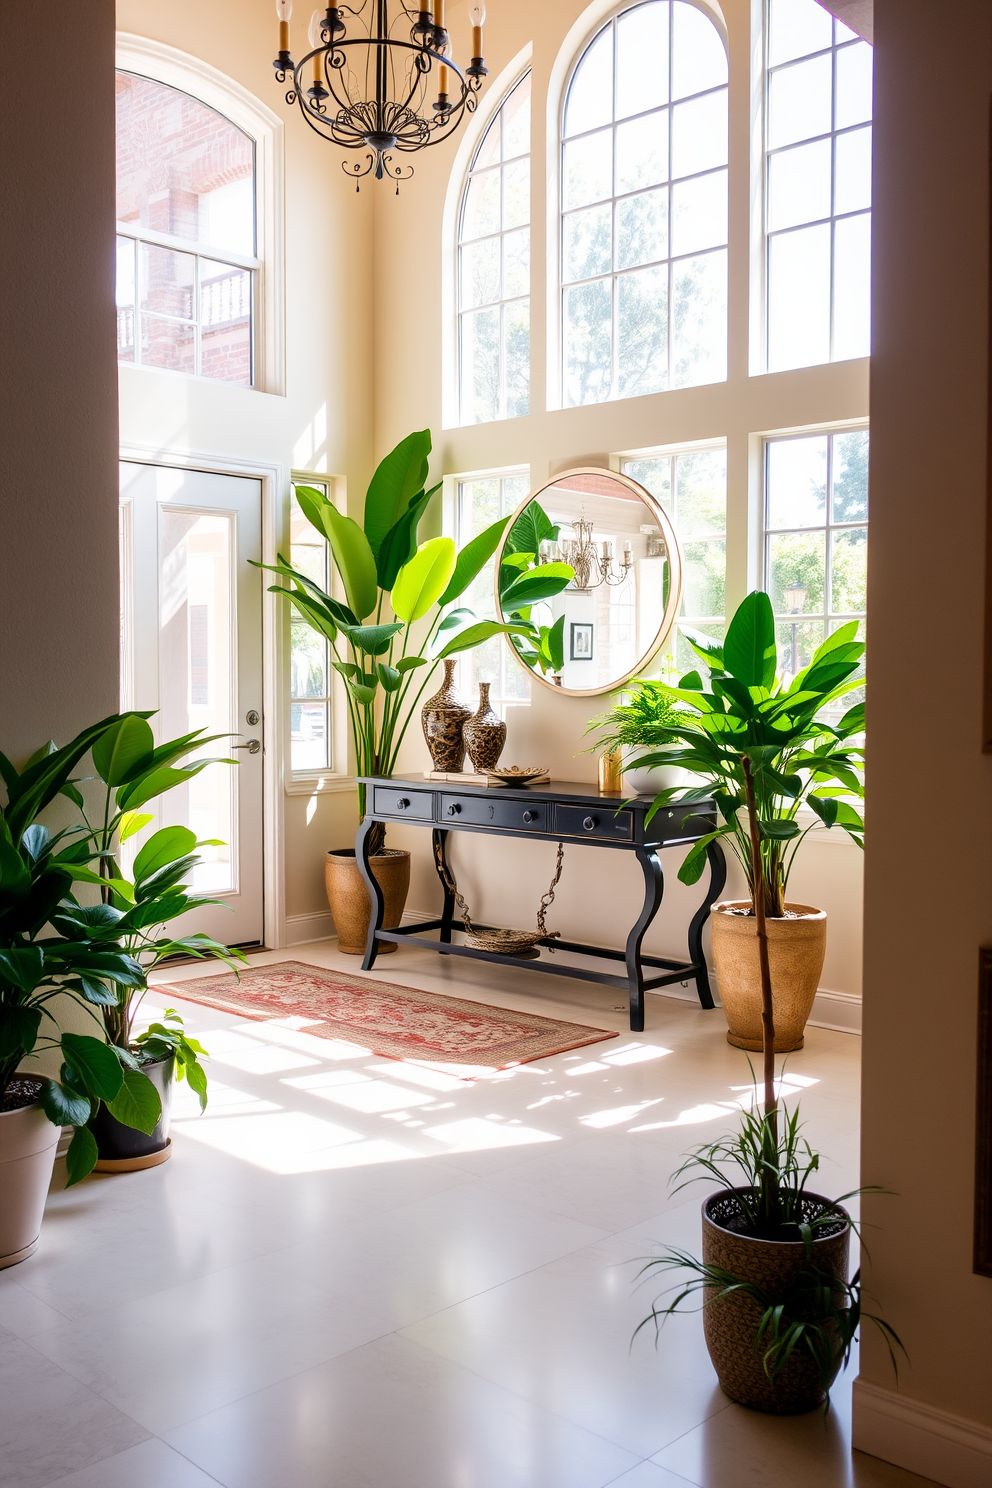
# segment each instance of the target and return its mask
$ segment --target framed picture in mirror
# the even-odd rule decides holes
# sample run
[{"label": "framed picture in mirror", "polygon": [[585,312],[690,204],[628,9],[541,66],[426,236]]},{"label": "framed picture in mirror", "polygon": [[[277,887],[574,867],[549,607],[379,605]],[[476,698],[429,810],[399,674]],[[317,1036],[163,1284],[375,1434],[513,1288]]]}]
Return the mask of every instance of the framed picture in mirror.
[{"label": "framed picture in mirror", "polygon": [[494,565],[497,613],[515,628],[506,638],[514,657],[539,682],[557,691],[578,696],[612,692],[645,668],[668,640],[678,615],[682,590],[682,561],[677,537],[665,509],[646,489],[628,476],[606,469],[586,467],[560,473],[521,502],[508,523]]}]

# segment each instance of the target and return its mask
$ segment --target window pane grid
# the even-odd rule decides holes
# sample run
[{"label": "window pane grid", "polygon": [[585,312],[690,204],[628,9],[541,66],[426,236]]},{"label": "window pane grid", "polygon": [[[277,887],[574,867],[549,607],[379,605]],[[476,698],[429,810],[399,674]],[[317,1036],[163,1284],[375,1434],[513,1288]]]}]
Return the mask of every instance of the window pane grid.
[{"label": "window pane grid", "polygon": [[[814,15],[814,0],[767,0],[765,36],[765,197],[766,367],[773,371],[866,355],[869,351],[870,183],[870,47],[837,21]],[[782,21],[788,4],[797,33],[793,45],[798,54],[773,62],[775,26]],[[780,221],[780,202],[785,203],[789,221]],[[830,36],[830,45],[819,45],[823,33]]]},{"label": "window pane grid", "polygon": [[[331,656],[329,643],[292,610],[290,643],[290,733],[291,773],[311,774],[333,768],[331,748]],[[290,523],[290,562],[326,590],[329,582],[328,548],[302,513],[294,488],[291,498]],[[326,483],[307,481],[311,485],[327,494]]]},{"label": "window pane grid", "polygon": [[[566,96],[562,132],[560,294],[563,404],[574,406],[725,379],[726,375],[727,130],[720,110],[726,108],[726,58],[717,31],[701,12],[676,0],[649,0],[610,19],[588,46],[573,75]],[[668,52],[664,94],[653,106],[620,116],[624,24],[654,25]],[[681,48],[676,28],[690,12],[719,49],[719,60],[709,57],[707,86],[683,88],[676,81],[676,66],[691,48]],[[712,180],[721,199],[708,224],[698,204],[682,211],[685,187]],[[691,230],[694,225],[698,240],[681,247],[672,237]],[[693,129],[691,111],[703,107],[714,114]],[[592,94],[609,94],[609,118],[599,116],[606,104]],[[602,145],[610,135],[608,180]],[[620,219],[629,212],[625,244]],[[583,212],[587,240],[582,244]],[[609,86],[605,84],[608,50]]]},{"label": "window pane grid", "polygon": [[457,261],[459,397],[461,423],[468,424],[524,415],[529,412],[529,276],[530,178],[529,174],[530,76],[528,72],[510,90],[483,136],[467,177],[460,210]]}]

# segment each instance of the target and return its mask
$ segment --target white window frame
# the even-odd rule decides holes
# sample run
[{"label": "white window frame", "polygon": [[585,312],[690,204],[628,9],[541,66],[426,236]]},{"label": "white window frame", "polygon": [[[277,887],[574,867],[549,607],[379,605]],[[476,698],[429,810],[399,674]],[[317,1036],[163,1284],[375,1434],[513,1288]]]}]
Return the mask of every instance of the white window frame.
[{"label": "white window frame", "polygon": [[119,31],[117,38],[116,68],[171,87],[215,110],[253,139],[255,146],[256,257],[200,253],[193,242],[119,223],[118,234],[253,270],[253,380],[250,388],[239,384],[227,384],[241,392],[259,391],[278,394],[285,393],[284,188],[284,142],[282,121],[241,85],[197,57],[145,37]]}]

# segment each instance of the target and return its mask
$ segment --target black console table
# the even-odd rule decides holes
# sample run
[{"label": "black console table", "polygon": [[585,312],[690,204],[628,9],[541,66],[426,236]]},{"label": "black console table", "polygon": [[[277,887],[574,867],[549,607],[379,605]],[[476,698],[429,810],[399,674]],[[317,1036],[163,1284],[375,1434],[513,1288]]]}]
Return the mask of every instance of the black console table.
[{"label": "black console table", "polygon": [[[644,991],[694,978],[701,1006],[714,1007],[701,941],[703,926],[726,881],[726,861],[718,843],[708,846],[709,883],[688,930],[688,962],[641,954],[642,939],[660,907],[665,884],[659,851],[696,842],[716,825],[713,803],[674,804],[659,811],[647,827],[645,821],[652,797],[627,798],[621,793],[605,793],[583,784],[553,782],[517,788],[501,788],[428,781],[422,777],[362,778],[367,790],[367,813],[356,837],[356,859],[371,896],[372,912],[363,969],[371,969],[376,959],[378,939],[410,944],[438,952],[505,964],[510,957],[452,942],[455,902],[448,881],[446,842],[450,829],[528,840],[560,841],[634,853],[644,876],[644,897],[641,910],[627,937],[625,951],[555,938],[540,942],[542,946],[625,963],[625,976],[557,962],[543,951],[537,959],[520,962],[530,971],[582,978],[628,992],[631,1031],[644,1030]],[[381,929],[385,901],[369,867],[368,839],[373,823],[401,821],[431,828],[437,870],[445,893],[441,917],[407,928]],[[645,968],[661,968],[661,974],[645,974]],[[439,940],[428,938],[427,931],[439,931]]]}]

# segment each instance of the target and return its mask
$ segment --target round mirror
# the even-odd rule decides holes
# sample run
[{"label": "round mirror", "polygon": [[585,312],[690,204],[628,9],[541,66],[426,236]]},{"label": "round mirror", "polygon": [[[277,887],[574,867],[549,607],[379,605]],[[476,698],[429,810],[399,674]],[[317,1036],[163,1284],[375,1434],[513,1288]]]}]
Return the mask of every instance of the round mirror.
[{"label": "round mirror", "polygon": [[518,660],[543,684],[573,696],[609,692],[642,670],[665,642],[678,615],[682,583],[681,556],[672,524],[662,508],[646,489],[626,476],[605,470],[585,468],[559,474],[520,504],[507,527],[495,564],[497,606],[502,620],[519,628],[506,638]]}]

